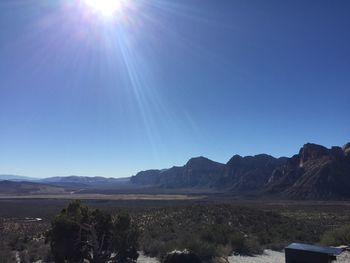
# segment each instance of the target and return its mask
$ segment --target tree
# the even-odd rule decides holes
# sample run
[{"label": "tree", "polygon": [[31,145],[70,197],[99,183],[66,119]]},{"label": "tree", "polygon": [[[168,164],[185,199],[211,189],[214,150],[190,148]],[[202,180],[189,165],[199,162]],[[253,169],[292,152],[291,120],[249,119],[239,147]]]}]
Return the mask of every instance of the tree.
[{"label": "tree", "polygon": [[67,208],[62,210],[58,216],[52,221],[51,228],[49,232],[49,237],[51,250],[53,257],[57,263],[62,263],[66,260],[69,262],[81,262],[84,257],[83,252],[83,242],[86,238],[87,233],[84,232],[80,226],[82,223],[86,222],[89,216],[88,208],[81,206],[80,201],[74,201],[69,204]]},{"label": "tree", "polygon": [[55,262],[59,263],[67,261],[71,263],[82,262],[86,260],[92,263],[116,262],[120,263],[135,262],[138,256],[137,249],[138,236],[136,227],[132,224],[131,219],[128,215],[120,215],[114,218],[109,214],[96,209],[92,210],[82,205],[80,201],[73,201],[68,205],[67,209],[63,209],[60,213],[52,222],[51,230],[49,231],[48,236],[53,257]]},{"label": "tree", "polygon": [[114,219],[112,241],[112,245],[114,248],[118,248],[117,252],[115,256],[115,262],[125,263],[130,262],[136,262],[138,257],[137,248],[136,244],[138,243],[138,233],[136,228],[132,224],[130,216],[127,214],[121,214]]}]

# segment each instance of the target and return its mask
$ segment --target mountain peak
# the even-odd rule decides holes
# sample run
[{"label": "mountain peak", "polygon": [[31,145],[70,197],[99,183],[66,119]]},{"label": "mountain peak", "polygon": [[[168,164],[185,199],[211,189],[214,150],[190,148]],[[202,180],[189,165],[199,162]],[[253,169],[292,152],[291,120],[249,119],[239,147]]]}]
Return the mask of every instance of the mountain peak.
[{"label": "mountain peak", "polygon": [[236,154],[226,163],[228,164],[232,164],[240,162],[243,158],[243,157],[237,154]]},{"label": "mountain peak", "polygon": [[307,143],[300,149],[299,153],[300,161],[300,166],[301,166],[306,162],[310,160],[313,160],[329,154],[329,149],[321,145],[316,144],[312,143]]},{"label": "mountain peak", "polygon": [[210,164],[215,164],[217,163],[205,157],[201,156],[198,157],[196,157],[189,159],[185,166],[200,166]]}]

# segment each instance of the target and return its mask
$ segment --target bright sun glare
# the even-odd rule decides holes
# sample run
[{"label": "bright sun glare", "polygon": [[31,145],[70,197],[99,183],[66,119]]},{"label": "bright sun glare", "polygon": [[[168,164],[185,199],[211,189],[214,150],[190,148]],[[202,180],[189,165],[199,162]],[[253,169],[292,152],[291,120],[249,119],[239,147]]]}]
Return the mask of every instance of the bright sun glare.
[{"label": "bright sun glare", "polygon": [[85,3],[91,8],[95,11],[106,17],[112,16],[116,13],[120,11],[121,11],[122,5],[122,0],[84,0]]}]

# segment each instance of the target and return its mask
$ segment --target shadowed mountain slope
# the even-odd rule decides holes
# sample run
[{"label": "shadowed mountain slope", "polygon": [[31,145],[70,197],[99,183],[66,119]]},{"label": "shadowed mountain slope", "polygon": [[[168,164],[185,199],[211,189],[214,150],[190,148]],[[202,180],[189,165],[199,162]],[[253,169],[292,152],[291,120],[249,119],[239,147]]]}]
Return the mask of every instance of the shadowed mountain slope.
[{"label": "shadowed mountain slope", "polygon": [[269,181],[267,192],[274,193],[280,193],[285,196],[292,198],[303,199],[327,199],[350,198],[350,154],[339,147],[333,147],[329,149],[319,145],[307,143],[301,148],[298,154],[289,159],[285,165],[275,170]]},{"label": "shadowed mountain slope", "polygon": [[184,166],[161,170],[149,170],[140,172],[131,178],[130,183],[138,185],[145,185],[169,188],[210,188],[219,189],[225,192],[230,192],[246,194],[249,193],[278,196],[285,198],[300,199],[343,199],[350,198],[350,142],[342,147],[333,147],[329,149],[323,146],[311,143],[307,143],[300,149],[299,153],[290,158],[284,157],[278,158],[265,154],[243,157],[235,154],[226,164],[218,163],[203,157],[193,158],[188,161]]}]

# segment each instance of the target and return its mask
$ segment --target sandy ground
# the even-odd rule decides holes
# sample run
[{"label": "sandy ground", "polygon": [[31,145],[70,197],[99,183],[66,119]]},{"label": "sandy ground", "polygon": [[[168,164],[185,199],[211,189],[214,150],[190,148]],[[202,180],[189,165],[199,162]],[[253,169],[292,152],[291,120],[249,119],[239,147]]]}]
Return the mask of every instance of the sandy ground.
[{"label": "sandy ground", "polygon": [[229,257],[229,262],[240,263],[281,263],[285,262],[285,260],[284,253],[270,250],[265,250],[263,255],[255,256],[256,257],[238,256],[233,256]]},{"label": "sandy ground", "polygon": [[[228,258],[229,262],[232,263],[284,263],[285,261],[285,256],[283,252],[278,252],[270,250],[265,250],[263,255],[255,256],[256,257],[240,256],[232,256]],[[350,252],[345,252],[343,253],[337,257],[337,261],[333,262],[336,263],[350,263]],[[141,254],[136,262],[141,263],[158,263],[160,262],[156,259],[147,257]]]},{"label": "sandy ground", "polygon": [[50,195],[46,194],[44,195],[40,194],[34,195],[0,195],[0,199],[69,199],[92,200],[191,200],[200,199],[205,196],[195,196],[168,194],[170,195],[162,194],[116,194],[112,195],[98,194],[51,194]]},{"label": "sandy ground", "polygon": [[145,256],[141,253],[139,256],[138,260],[136,261],[139,263],[159,263],[159,261],[155,258],[150,258]]},{"label": "sandy ground", "polygon": [[[254,257],[239,256],[235,256],[229,257],[229,262],[234,263],[283,263],[285,262],[285,258],[284,253],[270,250],[265,250],[263,255]],[[344,252],[336,258],[338,260],[333,263],[349,263],[350,261],[350,252]]]}]

